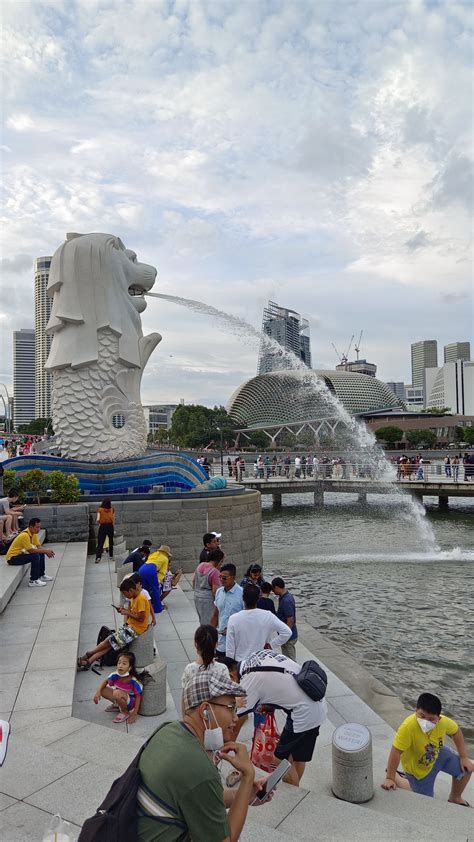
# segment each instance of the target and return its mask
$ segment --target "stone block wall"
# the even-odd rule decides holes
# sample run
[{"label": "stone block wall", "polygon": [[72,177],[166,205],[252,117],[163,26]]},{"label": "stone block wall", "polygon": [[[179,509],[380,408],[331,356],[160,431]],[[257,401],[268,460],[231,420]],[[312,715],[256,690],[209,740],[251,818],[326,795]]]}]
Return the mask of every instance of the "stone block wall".
[{"label": "stone block wall", "polygon": [[31,517],[39,517],[43,527],[47,529],[48,537],[48,542],[83,542],[88,540],[89,534],[89,504],[85,503],[58,505],[54,504],[28,505],[25,509],[25,527]]},{"label": "stone block wall", "polygon": [[[244,493],[234,494],[228,492],[222,496],[196,497],[190,495],[180,499],[130,500],[113,502],[116,513],[116,533],[124,536],[128,550],[148,538],[156,549],[161,543],[169,545],[173,553],[172,566],[182,566],[185,572],[194,572],[202,547],[202,535],[208,531],[222,532],[221,542],[228,560],[236,564],[240,576],[251,563],[262,563],[261,497],[259,492],[249,490]],[[89,503],[90,538],[92,542],[96,533],[95,518],[98,503]]]}]

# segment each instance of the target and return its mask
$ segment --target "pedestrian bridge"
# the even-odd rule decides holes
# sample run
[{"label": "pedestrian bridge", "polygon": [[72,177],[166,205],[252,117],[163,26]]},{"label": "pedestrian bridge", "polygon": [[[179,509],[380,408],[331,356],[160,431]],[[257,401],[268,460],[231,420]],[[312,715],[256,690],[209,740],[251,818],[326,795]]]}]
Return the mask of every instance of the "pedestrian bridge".
[{"label": "pedestrian bridge", "polygon": [[474,481],[461,480],[456,481],[451,478],[439,478],[429,477],[425,480],[408,479],[380,480],[369,478],[352,477],[348,478],[299,478],[278,476],[266,479],[260,479],[251,478],[242,480],[241,485],[260,491],[261,495],[272,495],[273,506],[281,506],[283,494],[296,494],[312,493],[314,497],[314,506],[324,506],[324,492],[357,494],[359,501],[365,502],[368,494],[388,494],[394,486],[415,496],[422,502],[424,496],[438,497],[440,508],[445,509],[449,506],[449,497],[474,497]]}]

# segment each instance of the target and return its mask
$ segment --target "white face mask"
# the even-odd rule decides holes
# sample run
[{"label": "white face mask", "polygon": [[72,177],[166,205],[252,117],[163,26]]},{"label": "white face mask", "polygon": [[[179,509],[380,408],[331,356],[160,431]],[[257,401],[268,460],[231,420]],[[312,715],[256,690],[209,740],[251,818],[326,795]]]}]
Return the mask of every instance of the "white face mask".
[{"label": "white face mask", "polygon": [[[217,752],[224,746],[224,739],[222,727],[211,728],[207,718],[205,720],[206,729],[204,735],[204,748],[208,751]],[[211,707],[211,712],[217,726],[217,721]]]},{"label": "white face mask", "polygon": [[430,732],[431,731],[435,728],[437,723],[434,723],[425,719],[419,718],[417,719],[418,723],[418,724],[421,729],[425,734]]}]

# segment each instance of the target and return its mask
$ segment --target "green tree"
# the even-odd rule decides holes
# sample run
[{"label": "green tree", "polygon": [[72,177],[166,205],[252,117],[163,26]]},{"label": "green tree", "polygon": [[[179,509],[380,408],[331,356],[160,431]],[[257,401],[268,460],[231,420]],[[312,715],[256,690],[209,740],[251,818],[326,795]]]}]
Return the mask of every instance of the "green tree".
[{"label": "green tree", "polygon": [[474,427],[464,427],[462,428],[458,428],[462,430],[462,434],[460,437],[460,441],[466,442],[469,445],[474,445]]},{"label": "green tree", "polygon": [[165,427],[160,427],[155,431],[153,435],[153,439],[154,443],[163,445],[164,444],[168,444],[170,436],[169,430]]},{"label": "green tree", "polygon": [[78,478],[73,474],[66,474],[61,471],[52,471],[47,478],[47,483],[51,491],[51,502],[61,504],[78,502],[80,498],[80,488]]},{"label": "green tree", "polygon": [[184,447],[206,447],[212,440],[217,448],[220,443],[220,430],[222,430],[222,437],[225,445],[231,444],[234,439],[234,425],[223,406],[211,408],[200,405],[180,405],[173,414],[170,435],[172,441]]},{"label": "green tree", "polygon": [[406,431],[406,438],[408,443],[415,448],[424,446],[427,447],[433,447],[437,441],[437,437],[435,433],[428,429],[414,429]]},{"label": "green tree", "polygon": [[395,443],[401,440],[403,436],[403,430],[395,426],[386,426],[377,430],[375,434],[377,441],[384,441],[388,445],[395,445]]},{"label": "green tree", "polygon": [[41,495],[44,494],[47,488],[47,476],[41,469],[33,469],[26,472],[21,475],[21,488],[24,492],[32,494],[36,499],[36,501],[39,505]]},{"label": "green tree", "polygon": [[265,450],[271,440],[268,437],[264,432],[260,431],[256,431],[250,434],[249,443],[250,445],[255,447],[260,450]]},{"label": "green tree", "polygon": [[46,429],[50,435],[53,434],[52,419],[50,418],[39,418],[32,421],[25,425],[19,425],[18,432],[24,434],[43,435]]},{"label": "green tree", "polygon": [[16,476],[16,472],[11,469],[5,469],[3,477],[3,486],[5,494],[7,494],[11,487],[17,487]]}]

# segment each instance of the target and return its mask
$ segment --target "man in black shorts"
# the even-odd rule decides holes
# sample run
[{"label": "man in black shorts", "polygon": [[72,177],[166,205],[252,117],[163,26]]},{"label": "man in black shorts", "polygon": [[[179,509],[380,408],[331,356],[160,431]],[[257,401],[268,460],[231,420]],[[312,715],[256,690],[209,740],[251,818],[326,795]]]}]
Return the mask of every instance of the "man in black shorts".
[{"label": "man in black shorts", "polygon": [[[255,653],[238,664],[230,672],[232,679],[240,683],[246,694],[246,702],[237,712],[239,718],[263,706],[284,709],[287,713],[287,720],[274,755],[280,759],[289,759],[291,768],[282,780],[298,787],[304,772],[306,763],[312,759],[320,725],[327,719],[327,705],[325,699],[314,701],[300,688],[294,677],[301,671],[301,666],[285,656],[270,650],[263,650]],[[278,672],[281,668],[286,672]]]}]

